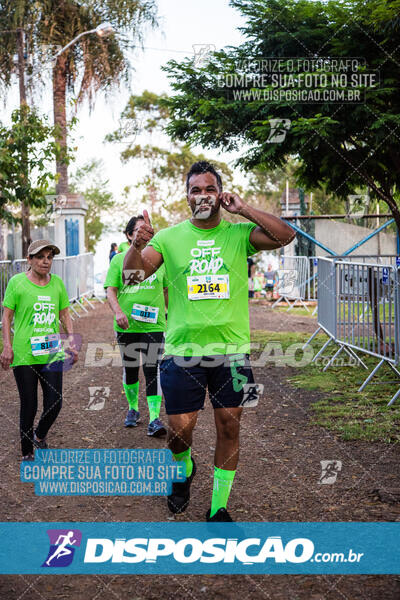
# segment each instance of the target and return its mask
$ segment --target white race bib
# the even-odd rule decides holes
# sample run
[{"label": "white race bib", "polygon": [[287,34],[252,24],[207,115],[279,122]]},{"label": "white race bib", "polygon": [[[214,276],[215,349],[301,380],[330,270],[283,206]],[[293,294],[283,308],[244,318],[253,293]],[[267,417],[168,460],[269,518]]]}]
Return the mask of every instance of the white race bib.
[{"label": "white race bib", "polygon": [[50,334],[48,335],[32,337],[30,339],[32,354],[33,356],[37,356],[49,354],[55,354],[61,350],[61,340],[59,334]]},{"label": "white race bib", "polygon": [[229,292],[229,277],[228,273],[223,275],[208,275],[187,277],[188,298],[191,300],[208,299],[227,299],[230,297]]},{"label": "white race bib", "polygon": [[134,320],[150,323],[157,323],[159,310],[159,307],[147,306],[136,303],[133,306],[131,316]]}]

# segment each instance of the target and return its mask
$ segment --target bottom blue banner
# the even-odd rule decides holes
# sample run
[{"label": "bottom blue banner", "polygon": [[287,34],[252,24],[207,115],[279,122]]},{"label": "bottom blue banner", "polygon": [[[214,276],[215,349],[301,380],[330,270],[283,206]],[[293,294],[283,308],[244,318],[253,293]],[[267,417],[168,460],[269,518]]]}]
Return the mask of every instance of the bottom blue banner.
[{"label": "bottom blue banner", "polygon": [[399,547],[400,523],[287,522],[217,523],[124,522],[112,523],[65,522],[39,523],[0,523],[1,548],[0,559],[0,574],[244,574],[400,574],[400,552]]}]

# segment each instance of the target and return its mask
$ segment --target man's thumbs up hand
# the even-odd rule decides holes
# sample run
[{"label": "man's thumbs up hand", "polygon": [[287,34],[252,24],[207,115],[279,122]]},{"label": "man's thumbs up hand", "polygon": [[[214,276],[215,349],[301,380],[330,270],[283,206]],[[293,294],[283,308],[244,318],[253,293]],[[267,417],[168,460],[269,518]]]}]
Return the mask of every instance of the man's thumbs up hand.
[{"label": "man's thumbs up hand", "polygon": [[147,210],[145,208],[143,211],[143,217],[145,224],[151,227],[151,223],[149,215]]},{"label": "man's thumbs up hand", "polygon": [[136,249],[141,251],[147,244],[151,240],[154,235],[154,231],[151,225],[150,218],[147,210],[143,210],[143,219],[138,219],[134,229],[133,234],[132,244]]}]

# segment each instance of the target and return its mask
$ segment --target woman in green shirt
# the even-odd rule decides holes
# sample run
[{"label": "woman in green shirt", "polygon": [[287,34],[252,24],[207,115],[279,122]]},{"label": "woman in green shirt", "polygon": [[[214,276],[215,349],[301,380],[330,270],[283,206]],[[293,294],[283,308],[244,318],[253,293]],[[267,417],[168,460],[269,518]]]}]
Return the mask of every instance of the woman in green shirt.
[{"label": "woman in green shirt", "polygon": [[[146,385],[146,395],[149,412],[148,436],[157,437],[166,435],[167,430],[159,418],[162,399],[159,377],[159,364],[163,348],[164,332],[166,328],[165,309],[167,284],[165,270],[163,266],[154,274],[136,286],[129,286],[123,276],[123,261],[127,251],[115,255],[111,261],[104,285],[107,291],[107,298],[114,315],[114,327],[123,362],[123,385],[129,408],[124,423],[125,427],[136,427],[140,419],[138,400],[139,394],[139,363],[141,359]],[[126,227],[125,232],[130,241],[143,216],[131,218]]]},{"label": "woman in green shirt", "polygon": [[[34,460],[33,447],[47,449],[46,437],[61,408],[62,400],[62,380],[64,353],[59,332],[59,319],[70,341],[68,351],[75,363],[78,356],[72,338],[73,331],[71,318],[68,311],[69,299],[63,282],[59,276],[50,273],[54,255],[60,253],[59,248],[48,240],[37,240],[28,247],[28,271],[13,276],[8,283],[3,303],[4,311],[2,326],[4,347],[0,358],[1,366],[6,370],[12,366],[20,397],[20,433],[23,460]],[[43,392],[43,411],[35,431],[33,427],[37,409],[38,385],[39,381]],[[11,343],[11,324],[14,317],[14,337]]]}]

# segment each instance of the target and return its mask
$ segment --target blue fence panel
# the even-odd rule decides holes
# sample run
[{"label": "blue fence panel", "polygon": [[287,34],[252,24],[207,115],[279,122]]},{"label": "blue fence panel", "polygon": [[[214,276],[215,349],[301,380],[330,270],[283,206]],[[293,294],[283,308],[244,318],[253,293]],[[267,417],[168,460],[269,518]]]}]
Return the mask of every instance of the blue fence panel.
[{"label": "blue fence panel", "polygon": [[66,256],[75,256],[79,254],[79,224],[78,220],[68,219],[65,222],[66,248]]}]

